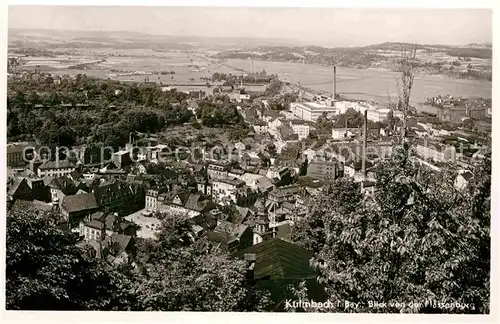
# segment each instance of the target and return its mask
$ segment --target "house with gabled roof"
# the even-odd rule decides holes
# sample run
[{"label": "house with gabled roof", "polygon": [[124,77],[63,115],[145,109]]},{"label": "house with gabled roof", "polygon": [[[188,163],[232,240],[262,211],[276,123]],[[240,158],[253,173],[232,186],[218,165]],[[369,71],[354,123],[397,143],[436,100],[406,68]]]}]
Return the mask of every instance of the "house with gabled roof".
[{"label": "house with gabled roof", "polygon": [[143,190],[137,186],[120,181],[113,180],[112,182],[104,183],[93,189],[92,192],[95,196],[99,208],[107,212],[111,212],[130,213],[138,210],[144,207],[145,197]]},{"label": "house with gabled roof", "polygon": [[52,178],[46,185],[49,189],[51,196],[51,201],[55,201],[57,200],[62,201],[63,197],[67,195],[72,195],[76,193],[80,189],[75,186],[75,183],[69,176],[65,175],[58,177]]},{"label": "house with gabled roof", "polygon": [[251,229],[247,226],[243,224],[235,224],[231,222],[225,221],[219,221],[217,227],[213,230],[206,233],[205,235],[209,241],[222,243],[226,245],[229,251],[235,251],[243,249],[252,246],[253,234]]},{"label": "house with gabled roof", "polygon": [[314,256],[313,253],[296,245],[277,238],[274,238],[258,244],[241,251],[235,253],[234,256],[240,259],[244,259],[245,255],[251,254],[255,255],[255,261],[253,269],[253,279],[258,279],[263,280],[296,279],[300,280],[307,279],[316,279],[316,274],[309,264],[309,260]]},{"label": "house with gabled roof", "polygon": [[18,178],[11,179],[8,181],[7,186],[7,193],[8,197],[13,200],[20,199],[27,200],[31,200],[31,191],[29,187],[25,178],[24,178],[16,177]]},{"label": "house with gabled roof", "polygon": [[106,214],[103,212],[95,212],[81,220],[79,224],[79,234],[87,241],[92,239],[97,240],[115,234],[122,234],[135,237],[136,233],[137,227],[133,222],[126,220],[116,213],[110,214]]},{"label": "house with gabled roof", "polygon": [[162,213],[170,213],[170,214],[187,216],[188,218],[192,218],[208,211],[209,211],[217,206],[209,200],[204,199],[201,193],[191,193],[187,191],[183,190],[177,190],[179,191],[171,192],[163,196],[162,195],[163,200],[159,206],[159,212]]},{"label": "house with gabled roof", "polygon": [[317,301],[325,301],[327,297],[325,293],[324,288],[317,280],[317,274],[314,268],[309,264],[314,255],[312,252],[296,245],[278,238],[273,238],[254,245],[246,249],[233,253],[233,257],[246,261],[246,275],[247,279],[254,283],[257,287],[268,290],[271,294],[270,298],[278,305],[276,309],[284,310],[284,300],[297,298],[289,291],[289,285],[297,285],[304,280],[310,298]]},{"label": "house with gabled roof", "polygon": [[99,206],[96,199],[94,193],[85,194],[71,195],[64,196],[61,202],[59,202],[60,208],[61,213],[65,216],[68,222],[70,229],[78,227],[79,223],[85,216],[89,215],[98,210]]}]

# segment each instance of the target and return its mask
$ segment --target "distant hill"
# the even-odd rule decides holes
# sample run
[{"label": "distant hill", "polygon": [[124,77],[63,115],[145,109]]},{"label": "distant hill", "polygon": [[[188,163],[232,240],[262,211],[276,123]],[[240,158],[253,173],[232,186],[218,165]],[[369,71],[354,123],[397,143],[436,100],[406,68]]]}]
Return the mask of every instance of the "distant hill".
[{"label": "distant hill", "polygon": [[[258,46],[291,45],[297,42],[291,39],[263,38],[241,37],[211,37],[189,36],[161,35],[156,35],[137,32],[123,31],[83,31],[61,30],[19,29],[9,28],[9,46],[15,46],[21,42],[26,45],[33,44],[41,47],[42,43],[50,48],[55,48],[61,45],[63,41],[76,48],[97,47],[101,46],[122,49],[123,43],[127,43],[128,48],[147,48],[172,47],[179,48],[175,45],[183,44],[182,48],[187,49],[187,47],[209,47],[221,50],[231,48],[242,49],[246,49]],[[154,44],[146,44],[149,42]]]},{"label": "distant hill", "polygon": [[417,52],[415,65],[422,73],[446,75],[459,78],[491,79],[491,69],[492,49],[484,46],[476,46],[469,44],[464,46],[434,45],[415,44],[399,42],[388,42],[361,47],[340,47],[330,48],[318,46],[260,46],[249,49],[242,49],[218,52],[215,57],[221,59],[246,59],[251,58],[257,60],[292,62],[325,65],[334,65],[357,68],[379,68],[395,70],[398,57],[403,49],[410,49],[415,48]]}]

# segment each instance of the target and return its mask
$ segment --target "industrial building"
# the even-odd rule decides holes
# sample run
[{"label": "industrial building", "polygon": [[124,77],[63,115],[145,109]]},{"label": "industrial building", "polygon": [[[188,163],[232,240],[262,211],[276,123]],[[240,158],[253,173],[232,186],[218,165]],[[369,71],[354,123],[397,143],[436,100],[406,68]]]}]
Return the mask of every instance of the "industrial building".
[{"label": "industrial building", "polygon": [[291,110],[293,114],[303,120],[315,122],[321,115],[325,113],[328,117],[332,117],[340,114],[340,110],[334,106],[330,106],[322,104],[315,102],[298,102],[294,103],[291,103]]}]

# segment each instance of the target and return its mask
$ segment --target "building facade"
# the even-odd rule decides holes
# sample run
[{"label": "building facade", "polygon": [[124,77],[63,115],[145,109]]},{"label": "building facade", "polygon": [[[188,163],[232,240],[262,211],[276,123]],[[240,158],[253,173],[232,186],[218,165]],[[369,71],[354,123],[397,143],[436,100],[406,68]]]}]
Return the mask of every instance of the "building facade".
[{"label": "building facade", "polygon": [[298,139],[300,140],[304,139],[308,137],[310,132],[310,125],[300,120],[290,120],[290,125],[294,133],[298,135]]},{"label": "building facade", "polygon": [[328,161],[313,161],[308,164],[307,172],[307,176],[311,178],[324,180],[327,179],[335,179],[340,176],[339,172],[340,168],[338,167],[336,162]]},{"label": "building facade", "polygon": [[330,106],[313,102],[297,102],[295,103],[291,103],[290,107],[293,114],[303,120],[314,122],[322,115],[325,113],[328,117],[332,117],[340,114],[340,110],[334,106]]},{"label": "building facade", "polygon": [[76,168],[72,162],[64,160],[65,161],[49,161],[42,164],[38,167],[37,174],[40,177],[48,176],[55,177],[59,177],[68,174],[72,173]]},{"label": "building facade", "polygon": [[245,186],[245,182],[241,180],[235,179],[219,179],[212,182],[212,196],[215,202],[220,202],[226,197],[230,198],[235,204],[238,197],[237,190]]}]

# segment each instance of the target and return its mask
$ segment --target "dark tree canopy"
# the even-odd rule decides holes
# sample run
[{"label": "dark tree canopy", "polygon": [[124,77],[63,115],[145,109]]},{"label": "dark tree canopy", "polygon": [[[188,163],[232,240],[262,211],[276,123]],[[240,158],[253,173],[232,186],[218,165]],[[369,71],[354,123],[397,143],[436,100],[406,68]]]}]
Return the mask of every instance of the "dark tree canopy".
[{"label": "dark tree canopy", "polygon": [[[445,169],[439,177],[424,170],[420,170],[407,157],[407,152],[401,149],[393,160],[381,164],[378,170],[376,191],[374,195],[366,198],[356,193],[353,183],[344,180],[336,181],[318,201],[312,215],[296,228],[300,232],[293,234],[298,243],[305,246],[323,246],[314,263],[331,301],[343,304],[345,300],[362,303],[356,312],[418,312],[489,313],[490,237],[490,201],[491,163],[488,159],[474,170],[474,177],[465,191],[457,191],[454,187],[455,174]],[[468,304],[466,308],[453,308],[437,307],[425,301]],[[369,308],[369,301],[387,302],[387,306],[383,308]],[[410,302],[421,302],[420,307],[410,308]],[[391,303],[405,303],[404,307],[399,307]]]},{"label": "dark tree canopy", "polygon": [[126,310],[130,305],[131,299],[127,289],[129,282],[124,275],[93,258],[88,258],[84,252],[79,247],[75,246],[75,237],[51,225],[46,216],[36,215],[36,211],[31,210],[19,211],[9,211],[7,218],[6,287],[6,299],[7,309],[20,310],[113,310],[117,309]]}]

